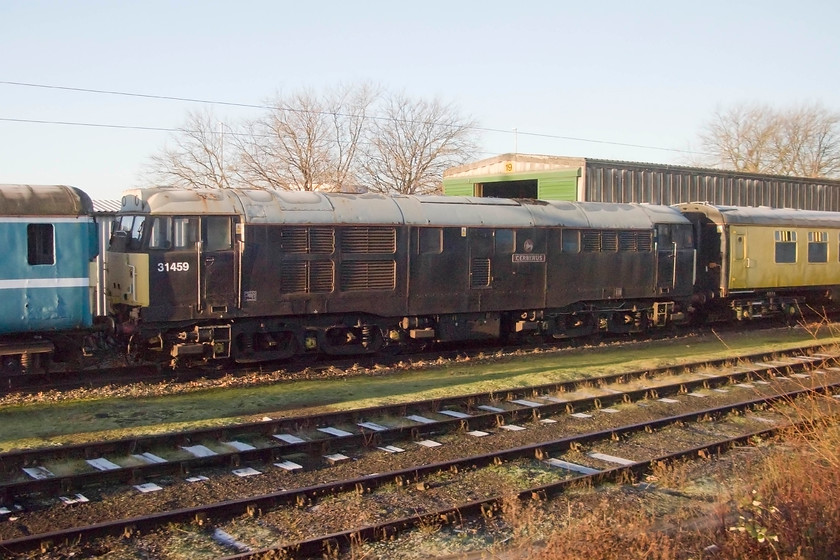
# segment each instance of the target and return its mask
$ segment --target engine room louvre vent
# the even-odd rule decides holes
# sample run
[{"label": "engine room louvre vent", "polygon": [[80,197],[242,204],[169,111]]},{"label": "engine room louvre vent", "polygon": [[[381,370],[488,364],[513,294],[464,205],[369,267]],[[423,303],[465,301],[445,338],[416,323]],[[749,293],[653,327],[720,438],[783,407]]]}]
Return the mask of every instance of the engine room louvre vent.
[{"label": "engine room louvre vent", "polygon": [[650,252],[652,249],[652,237],[651,232],[647,231],[636,232],[637,242],[637,251],[643,252]]},{"label": "engine room louvre vent", "polygon": [[334,266],[332,261],[309,261],[309,292],[316,293],[328,293],[334,291]]},{"label": "engine room louvre vent", "polygon": [[323,254],[332,254],[334,251],[335,243],[334,230],[326,228],[287,227],[280,230],[281,247],[282,251],[286,253],[297,253],[304,254],[308,253]]},{"label": "engine room louvre vent", "polygon": [[489,258],[475,258],[471,260],[470,279],[470,287],[475,288],[487,287],[490,285],[491,271],[491,264]]},{"label": "engine room louvre vent", "polygon": [[637,251],[637,236],[635,232],[627,231],[623,231],[619,233],[619,251]]},{"label": "engine room louvre vent", "polygon": [[286,293],[306,293],[306,287],[307,269],[305,261],[292,262],[284,263],[281,269],[280,279],[281,287],[281,292]]},{"label": "engine room louvre vent", "polygon": [[618,236],[617,232],[613,231],[602,231],[601,234],[601,250],[605,252],[613,252],[617,251],[618,247]]},{"label": "engine room louvre vent", "polygon": [[280,280],[282,293],[328,293],[334,290],[334,269],[332,261],[291,261],[284,264],[281,269]]},{"label": "engine room louvre vent", "polygon": [[394,254],[396,251],[396,230],[393,228],[377,227],[355,227],[345,229],[342,233],[342,251],[347,253],[378,254]]},{"label": "engine room louvre vent", "polygon": [[309,243],[310,253],[325,254],[333,254],[335,247],[335,233],[333,229],[327,228],[311,228],[309,231]]},{"label": "engine room louvre vent", "polygon": [[601,249],[601,239],[600,232],[596,231],[582,231],[582,251],[587,252],[599,252]]},{"label": "engine room louvre vent", "polygon": [[341,291],[384,290],[393,290],[395,286],[395,276],[396,266],[394,261],[349,261],[341,263]]}]

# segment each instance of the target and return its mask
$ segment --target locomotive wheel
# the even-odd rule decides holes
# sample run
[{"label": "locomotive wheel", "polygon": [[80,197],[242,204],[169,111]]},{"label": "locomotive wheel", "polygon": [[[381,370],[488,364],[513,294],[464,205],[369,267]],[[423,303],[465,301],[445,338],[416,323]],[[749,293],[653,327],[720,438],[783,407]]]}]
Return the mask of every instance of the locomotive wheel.
[{"label": "locomotive wheel", "polygon": [[145,346],[146,342],[145,338],[136,333],[130,337],[125,354],[125,358],[127,365],[135,365],[139,363],[143,360],[145,353]]}]

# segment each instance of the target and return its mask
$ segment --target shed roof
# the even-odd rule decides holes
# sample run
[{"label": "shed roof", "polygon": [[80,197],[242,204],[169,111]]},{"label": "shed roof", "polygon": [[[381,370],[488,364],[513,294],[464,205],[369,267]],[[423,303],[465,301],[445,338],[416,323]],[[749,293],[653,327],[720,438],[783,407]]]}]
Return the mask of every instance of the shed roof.
[{"label": "shed roof", "polygon": [[516,173],[555,171],[589,167],[594,166],[627,169],[642,169],[654,171],[679,171],[687,173],[762,179],[774,178],[778,180],[805,183],[827,184],[840,187],[840,180],[824,178],[811,178],[743,172],[730,170],[676,165],[603,159],[532,154],[507,153],[450,168],[444,171],[444,179],[459,177],[463,178]]}]

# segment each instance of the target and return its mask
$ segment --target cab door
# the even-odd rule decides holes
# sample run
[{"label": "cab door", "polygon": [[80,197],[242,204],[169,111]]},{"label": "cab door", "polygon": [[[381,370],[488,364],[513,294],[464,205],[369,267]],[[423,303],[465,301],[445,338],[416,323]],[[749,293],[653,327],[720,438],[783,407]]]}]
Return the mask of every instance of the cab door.
[{"label": "cab door", "polygon": [[671,293],[675,295],[690,294],[694,283],[696,253],[692,226],[688,224],[657,224],[656,242],[657,256],[656,292],[662,294]]},{"label": "cab door", "polygon": [[236,217],[226,216],[206,216],[201,219],[201,248],[199,257],[201,270],[200,281],[200,308],[202,313],[216,315],[229,313],[238,307],[239,279],[239,266],[234,233],[237,223]]}]

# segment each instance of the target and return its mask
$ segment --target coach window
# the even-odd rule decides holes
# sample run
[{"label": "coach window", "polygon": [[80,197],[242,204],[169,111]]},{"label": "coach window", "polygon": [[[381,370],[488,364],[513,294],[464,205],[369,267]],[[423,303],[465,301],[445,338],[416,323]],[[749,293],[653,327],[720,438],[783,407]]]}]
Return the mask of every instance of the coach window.
[{"label": "coach window", "polygon": [[52,224],[27,224],[28,265],[50,265],[55,264],[54,239],[54,232]]},{"label": "coach window", "polygon": [[580,250],[580,232],[577,230],[562,230],[562,252],[567,253],[578,253]]},{"label": "coach window", "polygon": [[827,232],[819,231],[808,231],[808,263],[828,263],[828,237]]},{"label": "coach window", "polygon": [[211,216],[203,219],[203,239],[205,244],[204,251],[218,251],[232,249],[230,219],[225,216]]},{"label": "coach window", "polygon": [[788,230],[777,230],[775,233],[775,263],[796,263],[796,232]]}]

